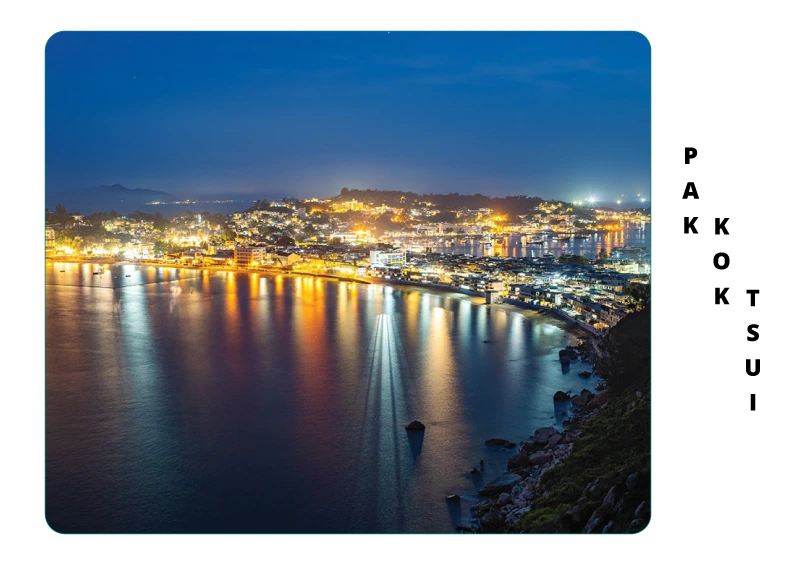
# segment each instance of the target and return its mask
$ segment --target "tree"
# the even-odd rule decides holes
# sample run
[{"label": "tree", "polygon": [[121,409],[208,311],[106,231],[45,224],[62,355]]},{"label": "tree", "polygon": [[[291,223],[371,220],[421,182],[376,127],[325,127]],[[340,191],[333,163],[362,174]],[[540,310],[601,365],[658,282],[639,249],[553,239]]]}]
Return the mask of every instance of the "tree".
[{"label": "tree", "polygon": [[57,230],[55,233],[55,243],[59,246],[71,246],[72,238],[65,231],[61,230]]},{"label": "tree", "polygon": [[225,241],[231,241],[236,239],[237,235],[235,231],[229,228],[225,228],[222,232],[222,239]]},{"label": "tree", "polygon": [[79,252],[83,249],[84,245],[84,242],[82,238],[78,237],[74,237],[71,241],[70,248],[75,252]]},{"label": "tree", "polygon": [[154,244],[154,253],[159,254],[167,253],[168,248],[168,244],[163,240],[157,240]]},{"label": "tree", "polygon": [[645,283],[632,282],[628,287],[624,288],[624,293],[631,297],[633,301],[630,305],[631,308],[637,310],[641,309],[650,302],[650,285]]},{"label": "tree", "polygon": [[152,220],[154,228],[158,230],[163,231],[167,229],[171,226],[171,222],[166,218],[159,212],[158,212],[153,216],[153,220]]},{"label": "tree", "polygon": [[609,331],[600,344],[601,352],[596,365],[596,370],[607,382],[610,390],[617,393],[645,378],[650,376],[650,307],[648,303],[642,310],[630,314],[623,318]]},{"label": "tree", "polygon": [[266,226],[260,229],[260,231],[261,235],[266,236],[270,236],[274,234],[281,232],[281,228],[274,226]]},{"label": "tree", "polygon": [[584,257],[580,255],[569,254],[565,254],[558,257],[558,263],[567,263],[588,264],[589,260]]},{"label": "tree", "polygon": [[65,224],[71,219],[70,215],[63,204],[57,204],[54,214],[52,218],[54,223]]}]

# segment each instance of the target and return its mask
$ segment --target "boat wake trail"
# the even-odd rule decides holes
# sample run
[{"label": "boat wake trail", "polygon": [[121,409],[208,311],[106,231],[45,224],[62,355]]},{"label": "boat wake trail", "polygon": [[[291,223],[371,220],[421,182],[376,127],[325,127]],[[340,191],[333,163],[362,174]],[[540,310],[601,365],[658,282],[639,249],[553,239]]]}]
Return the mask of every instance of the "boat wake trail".
[{"label": "boat wake trail", "polygon": [[405,517],[404,498],[407,480],[414,466],[414,459],[408,451],[408,441],[404,425],[408,423],[405,384],[407,366],[396,323],[390,314],[380,314],[377,318],[365,370],[367,380],[363,422],[360,464],[365,466],[358,481],[355,512],[364,531],[381,531],[400,532],[404,530]]}]

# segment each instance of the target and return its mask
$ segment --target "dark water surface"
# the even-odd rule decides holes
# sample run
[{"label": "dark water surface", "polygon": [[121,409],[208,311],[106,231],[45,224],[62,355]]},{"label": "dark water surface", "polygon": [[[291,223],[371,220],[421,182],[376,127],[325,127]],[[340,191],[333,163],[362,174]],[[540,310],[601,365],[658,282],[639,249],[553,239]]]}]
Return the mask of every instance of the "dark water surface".
[{"label": "dark water surface", "polygon": [[[561,423],[564,406],[551,400],[556,389],[577,392],[596,383],[576,375],[589,366],[576,362],[562,369],[556,352],[573,339],[558,320],[498,305],[486,307],[471,297],[309,278],[159,268],[48,263],[46,272],[46,515],[52,528],[66,532],[448,532],[467,520],[476,489],[504,470],[509,453],[484,446],[486,438],[526,439],[538,426]],[[408,434],[402,426],[416,417],[427,425],[424,434]],[[473,478],[468,472],[484,458],[484,476]],[[446,494],[462,494],[461,505],[447,504]]]}]

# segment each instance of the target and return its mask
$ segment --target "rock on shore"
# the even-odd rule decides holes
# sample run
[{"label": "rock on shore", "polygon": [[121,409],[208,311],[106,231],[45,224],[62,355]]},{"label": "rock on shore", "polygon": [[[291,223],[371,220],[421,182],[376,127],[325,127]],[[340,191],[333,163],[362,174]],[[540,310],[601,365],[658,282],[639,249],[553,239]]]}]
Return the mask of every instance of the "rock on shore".
[{"label": "rock on shore", "polygon": [[[543,473],[559,463],[571,453],[574,441],[580,432],[586,420],[595,414],[606,402],[606,394],[595,395],[587,389],[571,400],[575,407],[575,415],[561,432],[552,426],[541,427],[534,432],[532,439],[521,443],[515,454],[508,459],[507,472],[482,488],[478,494],[489,499],[472,506],[471,510],[476,531],[487,532],[515,531],[519,519],[530,510],[532,502],[546,491],[540,479]],[[639,482],[637,474],[625,474],[619,482],[599,482],[595,485],[589,485],[583,496],[588,496],[566,512],[566,520],[574,520],[575,531],[584,531],[589,533],[633,531],[640,524],[644,526],[649,515],[646,504],[631,504],[633,492]],[[597,508],[589,507],[587,503],[596,505],[603,496],[602,506]],[[588,403],[593,403],[596,407],[590,408]]]},{"label": "rock on shore", "polygon": [[515,443],[505,439],[499,438],[492,438],[485,441],[486,446],[492,446],[508,448],[512,448],[516,446]]},{"label": "rock on shore", "polygon": [[543,427],[536,430],[533,437],[533,442],[537,445],[543,445],[547,443],[550,437],[554,435],[557,431],[554,427],[550,426],[546,427]]},{"label": "rock on shore", "polygon": [[477,492],[481,496],[491,496],[499,494],[509,490],[518,482],[523,478],[519,474],[509,473],[501,476],[486,485]]}]

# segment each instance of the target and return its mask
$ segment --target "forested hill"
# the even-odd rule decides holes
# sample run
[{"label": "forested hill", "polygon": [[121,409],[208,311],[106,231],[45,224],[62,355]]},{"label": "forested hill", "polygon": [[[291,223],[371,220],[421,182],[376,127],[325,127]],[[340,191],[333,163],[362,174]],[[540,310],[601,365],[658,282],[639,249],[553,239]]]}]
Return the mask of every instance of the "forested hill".
[{"label": "forested hill", "polygon": [[338,196],[332,200],[345,201],[355,200],[377,206],[382,205],[397,206],[401,205],[403,199],[411,203],[416,200],[431,203],[442,209],[450,210],[467,209],[490,208],[495,212],[510,214],[524,214],[532,211],[544,200],[537,197],[520,196],[492,197],[480,194],[471,195],[454,193],[444,194],[420,194],[412,192],[367,190],[351,189],[344,188]]}]

